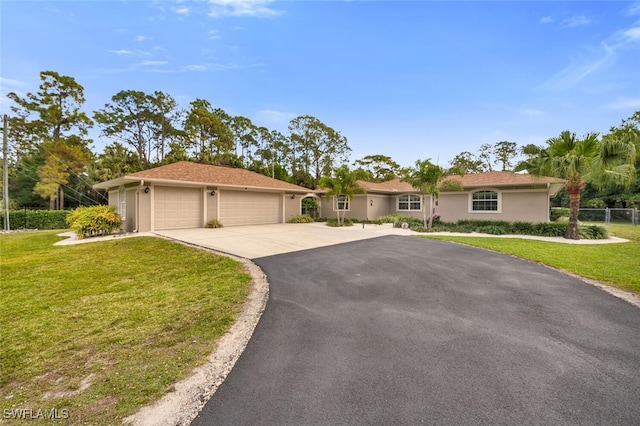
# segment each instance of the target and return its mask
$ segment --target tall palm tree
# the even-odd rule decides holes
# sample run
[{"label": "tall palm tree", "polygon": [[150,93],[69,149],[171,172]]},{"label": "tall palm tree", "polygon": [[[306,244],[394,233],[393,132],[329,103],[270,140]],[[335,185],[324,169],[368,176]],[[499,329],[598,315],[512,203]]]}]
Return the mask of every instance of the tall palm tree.
[{"label": "tall palm tree", "polygon": [[607,136],[600,140],[597,133],[590,133],[581,138],[576,137],[575,133],[564,131],[557,137],[551,138],[547,141],[547,147],[527,146],[524,152],[530,157],[518,166],[516,170],[526,170],[533,175],[557,177],[568,180],[565,189],[569,195],[570,203],[570,216],[565,239],[579,239],[578,226],[578,217],[581,192],[588,182],[601,189],[608,186],[632,184],[635,178],[635,145],[629,141],[611,136]]},{"label": "tall palm tree", "polygon": [[[332,198],[341,195],[347,197],[349,204],[355,194],[361,194],[366,191],[356,182],[364,177],[359,171],[350,171],[347,165],[344,165],[335,170],[334,176],[325,176],[320,179],[319,186],[322,188],[328,189],[326,196],[327,201],[331,201]],[[344,216],[346,215],[346,211],[344,208],[342,220],[340,214],[341,209],[336,209],[338,224],[340,226],[344,224]]]}]

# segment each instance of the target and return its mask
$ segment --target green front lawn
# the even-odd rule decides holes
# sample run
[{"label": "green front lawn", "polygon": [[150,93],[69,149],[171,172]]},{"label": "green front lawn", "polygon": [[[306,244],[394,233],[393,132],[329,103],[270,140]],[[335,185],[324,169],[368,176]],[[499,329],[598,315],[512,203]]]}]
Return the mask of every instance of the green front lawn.
[{"label": "green front lawn", "polygon": [[238,263],[228,258],[156,238],[141,237],[58,247],[51,245],[58,239],[55,231],[0,235],[2,261],[1,265],[0,350],[2,369],[0,376],[0,411],[15,409],[65,409],[70,418],[64,423],[113,424],[171,390],[172,384],[186,376],[198,365],[205,363],[218,338],[229,328],[247,295],[251,278]]},{"label": "green front lawn", "polygon": [[608,230],[615,236],[631,240],[626,243],[594,245],[579,245],[512,238],[437,236],[425,236],[423,237],[450,241],[470,245],[517,256],[568,271],[585,277],[594,279],[615,287],[640,295],[640,227],[633,227],[629,225],[609,225]]}]

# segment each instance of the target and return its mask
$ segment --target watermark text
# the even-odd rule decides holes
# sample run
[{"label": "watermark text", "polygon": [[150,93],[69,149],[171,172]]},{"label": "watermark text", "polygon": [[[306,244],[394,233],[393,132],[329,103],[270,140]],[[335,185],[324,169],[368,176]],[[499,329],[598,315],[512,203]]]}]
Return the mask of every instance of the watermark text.
[{"label": "watermark text", "polygon": [[16,419],[23,420],[42,419],[46,420],[67,419],[69,418],[69,410],[65,408],[61,409],[54,408],[48,409],[35,409],[20,408],[16,409],[4,409],[2,415],[3,419]]}]

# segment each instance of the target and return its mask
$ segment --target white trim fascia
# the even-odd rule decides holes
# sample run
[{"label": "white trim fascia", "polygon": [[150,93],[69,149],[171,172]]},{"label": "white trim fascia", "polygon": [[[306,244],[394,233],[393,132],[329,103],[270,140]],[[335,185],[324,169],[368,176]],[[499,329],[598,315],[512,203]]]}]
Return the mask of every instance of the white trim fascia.
[{"label": "white trim fascia", "polygon": [[[126,182],[139,182],[142,178],[147,182],[163,186],[215,186],[226,189],[237,190],[248,190],[262,192],[292,192],[299,194],[309,192],[309,189],[305,188],[279,188],[265,187],[246,185],[242,185],[226,184],[214,182],[184,181],[169,179],[162,179],[143,177],[145,178],[126,176],[115,180],[122,180]],[[93,186],[102,188],[104,184],[112,182],[110,180]]]}]

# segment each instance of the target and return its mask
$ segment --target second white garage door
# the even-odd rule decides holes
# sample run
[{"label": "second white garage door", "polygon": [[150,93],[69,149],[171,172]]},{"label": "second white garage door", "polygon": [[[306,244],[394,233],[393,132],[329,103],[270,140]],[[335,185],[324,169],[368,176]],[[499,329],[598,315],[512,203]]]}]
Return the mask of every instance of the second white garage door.
[{"label": "second white garage door", "polygon": [[154,194],[154,228],[159,230],[164,229],[195,228],[202,227],[202,189],[198,188],[170,187],[156,187]]},{"label": "second white garage door", "polygon": [[282,216],[281,210],[282,202],[282,195],[274,193],[233,191],[220,191],[219,195],[220,211],[220,221],[224,226],[266,224],[280,223]]}]

